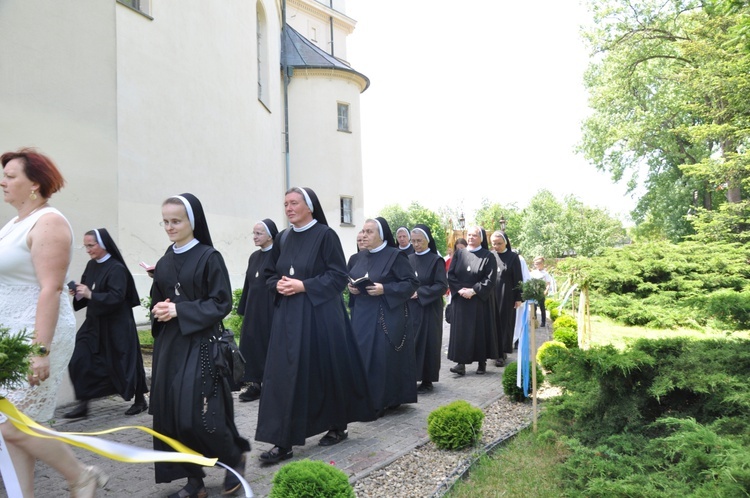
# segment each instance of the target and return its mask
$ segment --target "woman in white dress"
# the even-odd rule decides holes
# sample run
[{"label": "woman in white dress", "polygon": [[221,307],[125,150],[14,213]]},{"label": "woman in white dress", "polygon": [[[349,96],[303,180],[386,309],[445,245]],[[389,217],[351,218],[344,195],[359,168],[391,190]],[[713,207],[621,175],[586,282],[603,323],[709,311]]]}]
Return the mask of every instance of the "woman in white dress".
[{"label": "woman in white dress", "polygon": [[[67,292],[63,292],[71,257],[73,236],[71,226],[62,214],[48,204],[49,197],[64,185],[63,177],[50,159],[32,149],[23,149],[0,156],[3,168],[2,188],[5,201],[14,207],[19,214],[0,229],[0,325],[17,333],[25,330],[33,343],[39,346],[39,355],[32,358],[28,383],[0,393],[27,415],[40,423],[52,419],[57,393],[73,350],[75,337],[75,320]],[[39,438],[25,434],[6,420],[0,423],[0,428],[9,450],[24,498],[34,497],[34,469],[36,460],[41,460],[62,474],[68,482],[72,497],[94,497],[97,487],[103,487],[107,479],[98,468],[85,465],[78,460],[68,445],[56,440]]]}]

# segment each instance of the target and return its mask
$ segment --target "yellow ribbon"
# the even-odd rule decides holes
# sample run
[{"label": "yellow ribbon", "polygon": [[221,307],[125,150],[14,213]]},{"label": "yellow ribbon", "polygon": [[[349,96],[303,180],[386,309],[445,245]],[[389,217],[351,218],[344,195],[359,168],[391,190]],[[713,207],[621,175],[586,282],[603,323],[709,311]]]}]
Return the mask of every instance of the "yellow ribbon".
[{"label": "yellow ribbon", "polygon": [[[202,466],[214,466],[219,459],[205,457],[173,439],[144,426],[126,426],[94,432],[85,433],[79,432],[60,432],[42,426],[21,412],[10,402],[4,398],[0,398],[0,410],[17,429],[31,436],[58,440],[93,452],[114,460],[135,463],[162,462],[168,461],[173,462],[192,463]],[[144,449],[121,443],[100,439],[92,436],[115,433],[127,429],[135,429],[143,431],[161,440],[175,450],[175,452]]]}]

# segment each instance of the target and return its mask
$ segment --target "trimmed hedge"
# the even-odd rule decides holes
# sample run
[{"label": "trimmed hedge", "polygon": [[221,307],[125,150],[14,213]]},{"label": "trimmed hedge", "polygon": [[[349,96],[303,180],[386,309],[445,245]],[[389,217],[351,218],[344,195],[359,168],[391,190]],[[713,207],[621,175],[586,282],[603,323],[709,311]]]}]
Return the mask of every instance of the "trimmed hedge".
[{"label": "trimmed hedge", "polygon": [[428,434],[431,440],[438,448],[451,450],[460,449],[472,445],[479,439],[484,415],[483,411],[462,400],[458,400],[438,408],[428,414],[427,423]]},{"label": "trimmed hedge", "polygon": [[305,459],[284,465],[273,477],[269,498],[356,498],[353,488],[349,483],[348,477],[344,472],[330,464],[319,461],[313,461]]}]

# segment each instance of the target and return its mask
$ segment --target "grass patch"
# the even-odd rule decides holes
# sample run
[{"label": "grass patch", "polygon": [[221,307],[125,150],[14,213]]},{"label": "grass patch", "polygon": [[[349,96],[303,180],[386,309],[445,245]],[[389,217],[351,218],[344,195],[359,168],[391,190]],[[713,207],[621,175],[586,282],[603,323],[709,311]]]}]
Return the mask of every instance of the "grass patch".
[{"label": "grass patch", "polygon": [[723,339],[730,337],[741,339],[750,339],[750,331],[729,332],[707,328],[703,330],[699,330],[683,328],[673,329],[659,329],[637,326],[628,326],[620,324],[608,318],[599,316],[591,316],[592,345],[612,345],[622,350],[627,345],[638,339],[653,339],[683,337],[702,340],[713,339]]},{"label": "grass patch", "polygon": [[452,498],[501,497],[557,498],[562,496],[563,489],[557,485],[559,478],[558,465],[564,461],[568,453],[562,446],[544,440],[530,428],[522,431],[490,456],[483,456],[470,472],[467,479],[458,482],[446,496]]},{"label": "grass patch", "polygon": [[137,330],[139,342],[142,347],[153,348],[153,342],[154,342],[150,326],[149,328],[145,328]]}]

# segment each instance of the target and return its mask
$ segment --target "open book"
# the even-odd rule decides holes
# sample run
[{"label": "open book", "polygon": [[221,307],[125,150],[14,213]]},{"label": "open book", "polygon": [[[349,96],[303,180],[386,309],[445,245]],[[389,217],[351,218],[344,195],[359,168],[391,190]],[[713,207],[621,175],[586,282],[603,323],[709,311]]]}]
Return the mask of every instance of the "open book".
[{"label": "open book", "polygon": [[143,261],[141,261],[138,265],[145,269],[148,273],[153,273],[155,267],[154,265],[150,265],[146,263]]},{"label": "open book", "polygon": [[368,275],[355,279],[349,278],[349,282],[352,286],[357,288],[360,293],[367,293],[366,287],[373,286],[374,284],[370,279]]}]

